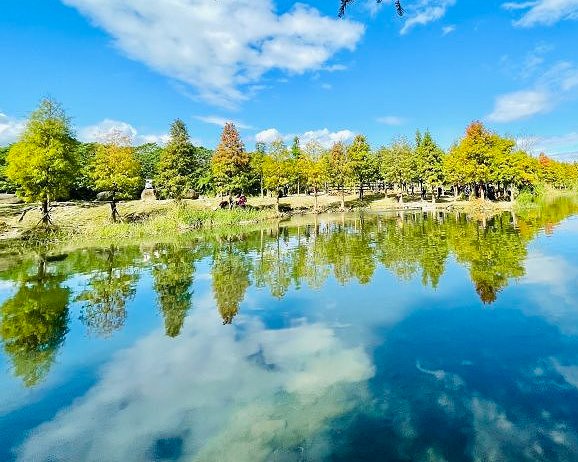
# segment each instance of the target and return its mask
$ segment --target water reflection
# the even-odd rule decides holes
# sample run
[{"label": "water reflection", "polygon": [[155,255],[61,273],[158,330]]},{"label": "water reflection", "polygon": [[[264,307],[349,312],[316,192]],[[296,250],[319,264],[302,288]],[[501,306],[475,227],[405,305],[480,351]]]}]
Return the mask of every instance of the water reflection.
[{"label": "water reflection", "polygon": [[[578,460],[578,319],[576,312],[578,252],[566,244],[575,240],[577,228],[556,242],[558,254],[534,246],[533,239],[542,231],[555,237],[557,224],[578,209],[575,201],[563,200],[516,216],[507,212],[486,220],[475,220],[459,214],[408,212],[392,215],[339,215],[277,224],[236,237],[207,236],[182,242],[78,250],[65,255],[23,257],[3,265],[0,278],[10,286],[0,310],[0,335],[12,372],[24,386],[41,390],[52,366],[61,362],[61,380],[73,380],[76,369],[62,373],[80,328],[87,351],[96,336],[112,343],[136,325],[149,323],[153,328],[136,332],[121,348],[113,348],[91,371],[91,382],[33,425],[9,415],[0,426],[22,428],[20,437],[0,437],[7,451],[0,458],[27,460],[382,460]],[[56,392],[50,387],[36,408],[41,410]],[[158,329],[152,320],[142,321],[148,312],[158,317]],[[504,290],[513,281],[525,282],[511,290]]]},{"label": "water reflection", "polygon": [[113,247],[104,250],[96,249],[91,253],[94,257],[92,274],[89,278],[87,286],[75,299],[84,303],[81,318],[91,334],[104,337],[110,336],[114,331],[123,327],[126,316],[126,303],[134,298],[139,274],[137,269],[132,267],[131,262],[135,255],[130,252],[121,251]]},{"label": "water reflection", "polygon": [[65,274],[53,273],[47,270],[47,261],[41,257],[37,264],[37,271],[31,275],[23,273],[18,283],[18,288],[14,296],[3,303],[0,309],[1,316],[0,333],[2,337],[4,350],[12,361],[14,375],[21,378],[25,386],[33,386],[43,379],[47,375],[54,360],[58,350],[64,341],[68,328],[68,306],[71,290],[61,284],[66,278]]}]

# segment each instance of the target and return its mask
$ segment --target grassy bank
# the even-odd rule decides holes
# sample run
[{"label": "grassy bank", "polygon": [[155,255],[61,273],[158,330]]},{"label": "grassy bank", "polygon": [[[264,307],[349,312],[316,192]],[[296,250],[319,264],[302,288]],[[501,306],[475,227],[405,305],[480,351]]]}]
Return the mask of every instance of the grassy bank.
[{"label": "grassy bank", "polygon": [[[219,198],[196,200],[186,200],[179,203],[172,201],[131,201],[118,203],[118,210],[122,218],[121,222],[113,223],[110,218],[110,206],[106,203],[84,202],[55,204],[51,214],[55,226],[47,231],[37,224],[40,219],[39,209],[31,209],[21,218],[22,212],[31,206],[23,204],[0,204],[0,236],[5,243],[19,241],[33,245],[43,245],[47,243],[115,242],[127,242],[146,239],[165,239],[191,233],[209,232],[213,235],[232,235],[241,233],[257,227],[259,223],[284,219],[292,215],[313,213],[314,197],[305,195],[296,195],[280,199],[281,213],[277,213],[274,207],[275,199],[270,197],[249,198],[249,208],[224,210],[218,208]],[[417,197],[407,197],[403,203],[399,203],[394,195],[368,194],[364,201],[359,201],[356,195],[346,195],[346,207],[350,210],[365,210],[374,212],[404,210],[458,210],[476,217],[488,216],[512,209],[513,204],[508,202],[494,202],[479,200],[453,202],[453,197],[445,197],[434,204],[422,201]],[[537,206],[556,195],[577,193],[544,190],[534,197],[521,196],[513,207],[522,208]],[[320,195],[318,199],[318,212],[332,212],[340,209],[340,196]]]}]

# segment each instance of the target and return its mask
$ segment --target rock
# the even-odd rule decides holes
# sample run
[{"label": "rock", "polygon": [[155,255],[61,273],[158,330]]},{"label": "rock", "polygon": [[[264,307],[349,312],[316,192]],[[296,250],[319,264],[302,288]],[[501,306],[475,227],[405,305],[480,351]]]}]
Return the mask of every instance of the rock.
[{"label": "rock", "polygon": [[112,200],[112,195],[113,195],[112,191],[104,191],[97,193],[96,197],[98,201],[105,201]]},{"label": "rock", "polygon": [[155,191],[154,189],[145,188],[142,192],[141,195],[141,200],[145,200],[150,201],[156,200],[156,196]]}]

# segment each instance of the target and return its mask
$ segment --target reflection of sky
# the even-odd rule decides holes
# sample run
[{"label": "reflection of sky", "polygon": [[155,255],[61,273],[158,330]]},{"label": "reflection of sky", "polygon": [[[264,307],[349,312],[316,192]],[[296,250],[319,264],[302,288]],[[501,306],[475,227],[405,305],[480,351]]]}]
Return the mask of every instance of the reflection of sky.
[{"label": "reflection of sky", "polygon": [[[259,453],[266,455],[274,450],[273,440],[301,432],[306,436],[319,430],[328,418],[340,414],[359,393],[353,385],[370,378],[374,371],[363,349],[344,347],[332,330],[321,324],[299,324],[285,329],[269,330],[254,318],[243,319],[245,335],[238,337],[234,328],[223,328],[211,302],[205,302],[188,317],[186,327],[178,338],[170,339],[157,330],[139,339],[133,346],[120,351],[104,366],[97,382],[86,394],[58,413],[53,420],[42,425],[26,440],[19,452],[21,460],[44,460],[48,454],[63,460],[142,460],[158,450],[165,440],[174,442],[179,447],[165,450],[188,454],[195,453],[208,441],[199,457],[204,460],[258,460]],[[247,444],[247,435],[254,437],[251,444]],[[291,406],[300,410],[291,412]]]},{"label": "reflection of sky", "polygon": [[[331,276],[321,290],[291,287],[282,299],[271,298],[268,289],[249,288],[232,326],[222,326],[211,295],[210,267],[207,259],[196,265],[193,305],[180,336],[174,339],[163,336],[162,317],[151,306],[155,303],[150,274],[141,274],[136,297],[129,305],[126,326],[108,340],[86,339],[77,304],[71,305],[71,330],[47,381],[34,390],[22,390],[16,379],[0,375],[0,414],[30,406],[30,414],[38,409],[37,421],[29,422],[30,433],[17,451],[22,460],[45,460],[48,454],[67,460],[136,460],[182,458],[189,460],[264,460],[272,454],[280,460],[298,460],[302,454],[314,461],[335,455],[336,460],[353,460],[361,453],[378,460],[386,453],[389,460],[549,460],[578,461],[576,434],[578,427],[578,220],[570,219],[557,226],[553,235],[542,234],[529,245],[525,276],[502,289],[494,305],[482,305],[466,270],[450,256],[436,290],[421,285],[420,275],[403,282],[379,265],[369,285],[352,282],[342,286]],[[8,424],[0,418],[0,430]]]}]

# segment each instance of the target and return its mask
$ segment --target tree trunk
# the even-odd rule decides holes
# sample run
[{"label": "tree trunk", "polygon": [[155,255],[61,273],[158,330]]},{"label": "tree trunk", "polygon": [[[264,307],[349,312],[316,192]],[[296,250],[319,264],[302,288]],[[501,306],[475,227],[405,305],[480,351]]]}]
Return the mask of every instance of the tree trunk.
[{"label": "tree trunk", "polygon": [[298,179],[297,184],[297,195],[300,195],[300,182]]},{"label": "tree trunk", "polygon": [[318,208],[318,200],[317,193],[318,195],[317,187],[314,187],[314,212],[317,212]]},{"label": "tree trunk", "polygon": [[344,210],[345,210],[345,190],[343,186],[341,189],[341,209]]},{"label": "tree trunk", "polygon": [[432,186],[432,194],[431,203],[434,204],[436,203],[435,191],[435,187]]},{"label": "tree trunk", "polygon": [[359,199],[360,201],[363,200],[363,183],[360,183],[359,192]]},{"label": "tree trunk", "polygon": [[480,185],[480,197],[483,201],[485,199],[485,195],[484,186],[482,185]]},{"label": "tree trunk", "polygon": [[48,199],[44,199],[42,202],[42,221],[43,225],[48,226],[50,223],[49,211],[48,206]]},{"label": "tree trunk", "polygon": [[455,185],[453,186],[454,190],[454,201],[455,203],[458,199],[458,191],[459,189],[457,185]]},{"label": "tree trunk", "polygon": [[280,210],[279,207],[279,193],[277,193],[276,200],[276,211],[278,214]]},{"label": "tree trunk", "polygon": [[261,198],[265,197],[264,196],[263,178],[261,175],[260,182],[260,188]]}]

